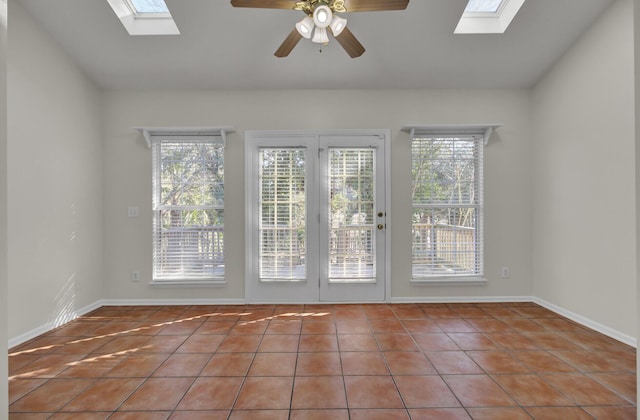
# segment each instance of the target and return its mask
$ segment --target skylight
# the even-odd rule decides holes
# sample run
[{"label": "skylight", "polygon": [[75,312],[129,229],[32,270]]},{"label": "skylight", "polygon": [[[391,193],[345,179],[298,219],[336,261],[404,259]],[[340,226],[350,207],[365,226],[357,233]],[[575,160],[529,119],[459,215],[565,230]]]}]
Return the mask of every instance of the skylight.
[{"label": "skylight", "polygon": [[481,13],[496,13],[499,9],[504,0],[469,0],[468,4],[464,12]]},{"label": "skylight", "polygon": [[466,8],[454,32],[456,34],[486,34],[493,33],[495,34],[504,33],[523,4],[526,0],[469,0]]},{"label": "skylight", "polygon": [[110,5],[114,12],[130,35],[179,35],[180,33],[164,0],[106,0]]},{"label": "skylight", "polygon": [[169,13],[169,9],[166,5],[164,0],[130,0],[131,3],[136,13],[140,14],[151,13]]}]

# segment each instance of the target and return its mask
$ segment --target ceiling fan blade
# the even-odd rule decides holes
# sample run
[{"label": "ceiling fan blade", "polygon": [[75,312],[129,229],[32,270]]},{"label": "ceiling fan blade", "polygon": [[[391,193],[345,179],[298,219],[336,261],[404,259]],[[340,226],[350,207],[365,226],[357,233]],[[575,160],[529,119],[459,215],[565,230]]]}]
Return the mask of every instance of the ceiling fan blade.
[{"label": "ceiling fan blade", "polygon": [[398,10],[403,10],[407,8],[409,0],[345,0],[344,3],[347,12],[360,12],[375,11]]},{"label": "ceiling fan blade", "polygon": [[294,28],[277,50],[274,55],[277,57],[287,57],[300,40],[303,37],[299,33],[296,28]]},{"label": "ceiling fan blade", "polygon": [[293,10],[296,4],[296,0],[231,0],[231,5],[235,7],[259,8],[280,9],[289,9]]},{"label": "ceiling fan blade", "polygon": [[341,33],[337,36],[335,38],[350,56],[354,58],[361,56],[365,52],[365,48],[363,46],[356,38],[353,34],[348,28],[344,28]]}]

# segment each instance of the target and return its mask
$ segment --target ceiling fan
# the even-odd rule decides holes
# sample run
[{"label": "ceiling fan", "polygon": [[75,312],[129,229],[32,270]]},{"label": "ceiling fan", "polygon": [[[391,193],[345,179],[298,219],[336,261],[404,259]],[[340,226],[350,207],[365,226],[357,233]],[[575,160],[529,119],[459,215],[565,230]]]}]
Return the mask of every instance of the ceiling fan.
[{"label": "ceiling fan", "polygon": [[287,57],[293,49],[302,38],[311,39],[314,43],[325,44],[329,43],[328,30],[352,58],[360,57],[366,50],[346,26],[348,21],[335,13],[399,10],[405,10],[410,0],[306,0],[302,1],[296,0],[231,0],[231,5],[235,7],[299,10],[306,14],[305,18],[298,22],[295,27],[276,51],[274,56],[281,57]]}]

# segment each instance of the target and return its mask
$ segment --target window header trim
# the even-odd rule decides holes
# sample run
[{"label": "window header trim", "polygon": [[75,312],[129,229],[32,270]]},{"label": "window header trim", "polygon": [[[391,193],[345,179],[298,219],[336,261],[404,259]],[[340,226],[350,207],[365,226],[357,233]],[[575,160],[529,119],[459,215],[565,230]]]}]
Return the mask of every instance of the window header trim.
[{"label": "window header trim", "polygon": [[428,135],[475,134],[483,135],[484,139],[484,145],[487,145],[494,129],[504,126],[500,123],[493,123],[489,124],[468,124],[446,125],[420,124],[413,124],[404,126],[401,130],[410,134],[412,140],[416,134],[421,135]]},{"label": "window header trim", "polygon": [[137,130],[144,136],[148,148],[151,148],[152,140],[152,136],[168,136],[172,135],[179,136],[222,136],[224,146],[226,147],[226,134],[235,132],[234,127],[224,126],[191,126],[189,127],[133,127]]}]

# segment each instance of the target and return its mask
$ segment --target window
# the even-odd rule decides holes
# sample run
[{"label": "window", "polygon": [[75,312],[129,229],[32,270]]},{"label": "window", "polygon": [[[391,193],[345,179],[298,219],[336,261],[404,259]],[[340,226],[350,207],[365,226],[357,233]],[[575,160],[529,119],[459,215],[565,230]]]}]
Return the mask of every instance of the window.
[{"label": "window", "polygon": [[225,267],[224,258],[224,144],[222,136],[202,135],[150,135],[153,157],[153,282],[160,284],[165,283],[224,282]]},{"label": "window", "polygon": [[414,131],[412,137],[412,276],[414,281],[481,279],[483,275],[483,237],[482,233],[483,201],[483,134],[459,134],[451,133],[443,134]]},{"label": "window", "polygon": [[454,31],[455,34],[501,34],[505,32],[526,0],[470,0]]},{"label": "window", "polygon": [[180,33],[164,0],[107,0],[116,15],[120,20],[122,24],[129,34],[133,36],[142,35],[179,35]]}]

